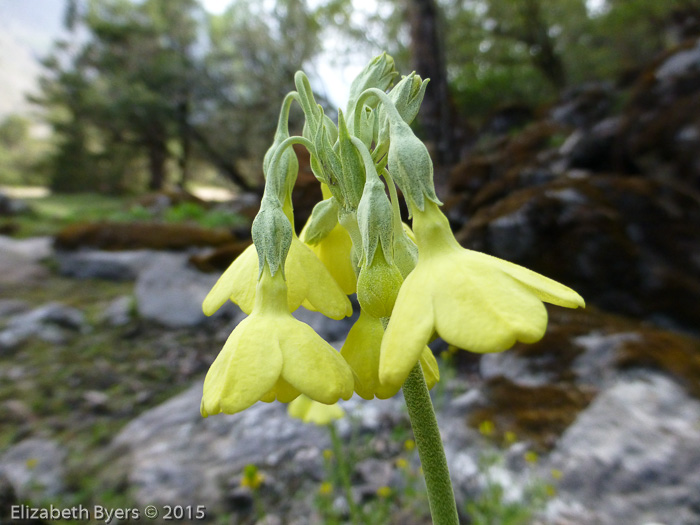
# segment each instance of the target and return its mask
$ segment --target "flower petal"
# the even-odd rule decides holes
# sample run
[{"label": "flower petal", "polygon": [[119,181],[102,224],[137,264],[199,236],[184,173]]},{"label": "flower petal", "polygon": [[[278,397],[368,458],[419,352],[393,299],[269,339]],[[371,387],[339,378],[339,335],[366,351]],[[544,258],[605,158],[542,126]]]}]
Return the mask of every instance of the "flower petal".
[{"label": "flower petal", "polygon": [[301,393],[280,376],[274,387],[261,398],[261,401],[270,403],[276,400],[282,403],[288,403],[299,397]]},{"label": "flower petal", "polygon": [[[230,335],[223,348],[210,368],[205,379],[200,413],[205,417],[223,412],[231,414],[244,410],[259,400],[274,386],[281,373],[283,365],[278,339],[270,331],[270,325],[262,318],[252,316],[242,321]],[[263,347],[261,341],[266,341]]]},{"label": "flower petal", "polygon": [[341,419],[345,414],[344,410],[337,404],[328,405],[312,400],[303,394],[289,404],[288,411],[289,416],[299,419],[306,423],[313,423],[319,425],[326,425],[337,419]]},{"label": "flower petal", "polygon": [[352,396],[354,383],[353,376],[350,368],[337,351],[320,337],[312,328],[290,316],[279,325],[280,335],[280,347],[283,357],[282,377],[292,386],[312,399],[323,403],[330,404],[337,402],[339,398],[348,399]]},{"label": "flower petal", "polygon": [[440,377],[439,367],[436,358],[430,348],[426,346],[421,354],[419,361],[423,372],[428,389],[432,389],[439,381]]},{"label": "flower petal", "polygon": [[379,379],[382,384],[400,388],[408,375],[418,360],[434,329],[432,302],[429,293],[429,288],[432,277],[420,263],[405,280],[399,292],[392,315],[382,341],[379,368]]},{"label": "flower petal", "polygon": [[251,244],[233,262],[221,276],[205,298],[202,307],[204,314],[209,316],[216,312],[226,301],[230,299],[237,304],[245,313],[250,314],[253,307],[258,275],[258,259],[255,246]]},{"label": "flower petal", "polygon": [[523,267],[505,260],[482,253],[466,250],[470,257],[483,262],[497,267],[527,287],[542,301],[561,306],[570,308],[585,307],[585,302],[579,294],[570,288],[542,275]]},{"label": "flower petal", "polygon": [[375,396],[380,399],[387,399],[394,396],[401,386],[383,385],[379,382],[378,372],[381,343],[384,332],[381,320],[371,316],[361,309],[359,318],[350,330],[341,351],[341,355],[351,367],[355,375],[354,389],[359,396],[370,401]]},{"label": "flower petal", "polygon": [[435,276],[434,287],[432,298],[437,332],[447,342],[466,350],[479,353],[502,351],[509,348],[517,341],[530,343],[539,340],[545,333],[547,321],[547,312],[542,303],[530,289],[489,263],[485,264],[460,252],[455,252],[448,257],[442,257],[432,262],[432,272]]},{"label": "flower petal", "polygon": [[331,318],[338,320],[352,313],[352,306],[348,298],[323,264],[310,249],[295,237],[292,242],[285,266],[285,271],[289,289],[288,302],[290,311],[294,311],[307,299],[314,309]]},{"label": "flower petal", "polygon": [[343,227],[337,224],[326,237],[317,244],[309,247],[314,252],[324,265],[346,295],[349,295],[356,292],[356,276],[352,265],[350,253],[352,248],[352,242],[348,233]]}]

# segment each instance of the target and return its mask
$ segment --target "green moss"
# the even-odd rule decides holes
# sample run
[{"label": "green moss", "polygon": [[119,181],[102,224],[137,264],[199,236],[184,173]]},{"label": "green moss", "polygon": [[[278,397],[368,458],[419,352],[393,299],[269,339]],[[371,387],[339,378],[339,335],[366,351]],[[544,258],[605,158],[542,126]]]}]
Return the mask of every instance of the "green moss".
[{"label": "green moss", "polygon": [[489,401],[488,405],[476,409],[470,414],[468,423],[476,429],[484,421],[494,422],[495,437],[502,442],[506,432],[512,432],[516,435],[532,442],[541,449],[549,449],[561,434],[575,419],[582,410],[587,407],[594,396],[594,392],[579,388],[572,384],[566,385],[547,385],[533,387],[518,385],[505,378],[495,378],[486,383],[484,392]]}]

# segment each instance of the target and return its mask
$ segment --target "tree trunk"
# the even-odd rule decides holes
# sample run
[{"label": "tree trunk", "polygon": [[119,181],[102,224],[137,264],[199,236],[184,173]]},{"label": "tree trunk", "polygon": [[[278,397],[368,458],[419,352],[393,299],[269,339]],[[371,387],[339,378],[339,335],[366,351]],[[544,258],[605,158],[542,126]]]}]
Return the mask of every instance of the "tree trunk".
[{"label": "tree trunk", "polygon": [[458,154],[455,145],[454,129],[448,89],[446,63],[440,12],[435,0],[408,0],[408,9],[411,38],[411,55],[414,68],[422,78],[430,78],[420,113],[420,123],[432,151],[433,159],[436,165],[435,180],[437,188],[443,187],[446,181],[447,167],[457,161]]},{"label": "tree trunk", "polygon": [[151,141],[147,144],[148,150],[150,175],[149,184],[149,190],[154,191],[159,191],[163,189],[166,177],[166,167],[167,153],[165,145],[160,141]]},{"label": "tree trunk", "polygon": [[567,76],[563,61],[555,49],[555,44],[549,33],[549,28],[542,16],[542,6],[540,0],[525,0],[520,4],[524,27],[524,36],[523,40],[530,48],[533,64],[545,77],[556,90],[560,91],[566,86]]},{"label": "tree trunk", "polygon": [[190,130],[189,117],[190,111],[189,94],[183,101],[178,104],[178,115],[180,136],[181,150],[180,156],[178,160],[179,174],[179,180],[178,184],[183,190],[189,178],[189,164],[191,153],[191,143],[192,143]]}]

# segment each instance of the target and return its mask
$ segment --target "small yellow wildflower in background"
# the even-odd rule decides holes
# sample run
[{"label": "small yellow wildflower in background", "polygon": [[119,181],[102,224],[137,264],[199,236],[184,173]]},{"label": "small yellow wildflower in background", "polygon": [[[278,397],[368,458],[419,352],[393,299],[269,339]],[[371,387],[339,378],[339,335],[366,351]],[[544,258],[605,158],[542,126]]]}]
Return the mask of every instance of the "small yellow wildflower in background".
[{"label": "small yellow wildflower in background", "polygon": [[244,468],[244,474],[241,480],[240,485],[244,487],[250,488],[252,490],[257,490],[264,483],[265,477],[259,470],[256,465],[250,464]]},{"label": "small yellow wildflower in background", "polygon": [[380,486],[376,491],[377,496],[378,496],[383,499],[388,498],[393,494],[393,492],[391,488],[387,486]]},{"label": "small yellow wildflower in background", "polygon": [[484,420],[479,425],[479,431],[482,435],[486,437],[490,437],[494,435],[495,431],[495,426],[493,422],[489,420]]},{"label": "small yellow wildflower in background", "polygon": [[319,494],[324,495],[328,495],[332,493],[333,491],[333,485],[331,482],[325,481],[320,485],[319,490]]},{"label": "small yellow wildflower in background", "polygon": [[529,463],[534,464],[538,462],[539,458],[537,453],[533,451],[527,451],[524,455],[524,459]]},{"label": "small yellow wildflower in background", "polygon": [[397,459],[395,463],[398,469],[404,470],[408,469],[409,465],[408,461],[404,458],[397,458]]},{"label": "small yellow wildflower in background", "polygon": [[411,439],[409,439],[404,442],[404,446],[405,450],[409,451],[413,451],[415,449],[416,445],[415,441]]}]

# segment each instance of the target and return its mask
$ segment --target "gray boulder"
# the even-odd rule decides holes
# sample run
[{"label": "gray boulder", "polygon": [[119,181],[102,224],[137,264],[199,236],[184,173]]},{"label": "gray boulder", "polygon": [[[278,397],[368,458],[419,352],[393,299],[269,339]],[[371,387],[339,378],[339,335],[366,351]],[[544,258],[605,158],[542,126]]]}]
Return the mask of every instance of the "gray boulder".
[{"label": "gray boulder", "polygon": [[[136,282],[135,293],[139,316],[173,328],[199,325],[208,320],[202,311],[201,303],[218,278],[218,275],[206,274],[199,272],[188,264],[188,256],[184,254],[169,254],[161,253],[149,258],[148,265],[140,272]],[[240,310],[232,303],[228,302],[213,317],[233,317],[239,314]]]},{"label": "gray boulder", "polygon": [[87,332],[89,327],[83,313],[78,309],[55,302],[50,302],[38,308],[11,317],[4,329],[0,333],[0,350],[15,348],[31,337],[36,337],[47,342],[58,344],[65,344],[74,334]]},{"label": "gray boulder", "polygon": [[[599,395],[566,431],[550,457],[549,466],[562,472],[563,476],[558,485],[560,495],[549,507],[549,523],[556,523],[567,514],[571,524],[629,525],[656,522],[672,525],[691,525],[700,523],[700,455],[698,425],[700,421],[700,402],[690,397],[674,382],[659,374],[649,374],[620,380]],[[576,509],[591,509],[576,519]]]},{"label": "gray boulder", "polygon": [[63,492],[65,480],[65,468],[64,464],[67,454],[64,448],[51,439],[30,438],[24,440],[9,448],[0,458],[0,478],[4,477],[8,480],[19,500],[28,499],[36,501],[59,495]]},{"label": "gray boulder", "polygon": [[58,251],[56,255],[60,275],[80,279],[102,279],[116,281],[124,281],[135,280],[141,271],[150,265],[157,253],[149,250],[139,250],[115,252],[96,250],[85,250],[76,252],[70,251]]},{"label": "gray boulder", "polygon": [[[125,477],[137,503],[206,505],[210,508],[220,508],[225,505],[231,489],[247,464],[254,464],[264,472],[274,473],[266,477],[281,491],[292,479],[296,485],[300,480],[320,480],[323,475],[322,450],[331,446],[327,429],[290,418],[286,412],[287,405],[259,403],[239,414],[213,416],[205,419],[198,413],[203,386],[199,383],[166,403],[145,413],[125,427],[112,442],[111,451],[116,460],[107,474],[111,476],[116,474]],[[401,415],[398,399],[379,402],[352,401],[343,404],[349,415],[357,420],[360,432],[375,432],[386,422],[395,422]],[[339,434],[347,439],[351,431],[349,423],[344,419],[338,422]]]}]

